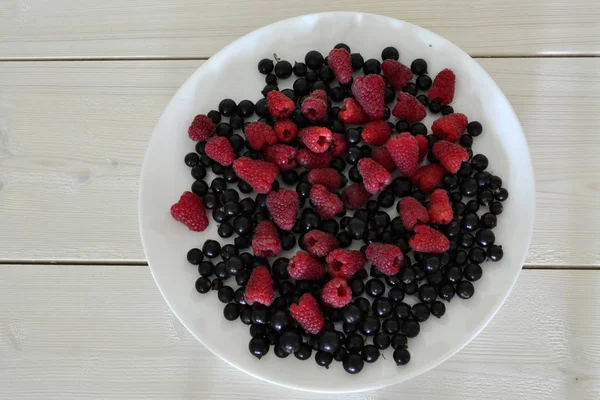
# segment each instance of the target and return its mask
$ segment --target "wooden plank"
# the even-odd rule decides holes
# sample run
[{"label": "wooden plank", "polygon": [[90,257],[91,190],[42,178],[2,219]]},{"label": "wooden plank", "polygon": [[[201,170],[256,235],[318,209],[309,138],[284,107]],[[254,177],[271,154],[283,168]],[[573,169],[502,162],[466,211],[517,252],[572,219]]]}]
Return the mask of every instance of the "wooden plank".
[{"label": "wooden plank", "polygon": [[[0,260],[27,260],[144,262],[144,257],[138,234],[137,213],[138,176],[142,159],[153,127],[172,94],[200,62],[196,61],[132,61],[128,62],[16,62],[0,63],[0,206],[0,226],[11,228],[0,230]],[[527,135],[536,173],[537,204],[536,225],[527,265],[588,266],[600,265],[597,239],[600,235],[600,160],[596,155],[600,142],[600,117],[593,106],[600,100],[600,58],[545,59],[493,59],[479,60],[505,92],[518,113]]]},{"label": "wooden plank", "polygon": [[285,2],[270,0],[240,2],[236,0],[208,1],[180,0],[147,0],[124,2],[119,0],[91,1],[72,0],[28,1],[4,1],[0,6],[0,59],[101,57],[209,57],[224,46],[243,35],[260,27],[282,19],[315,12],[351,10],[381,14],[412,22],[445,36],[473,56],[571,54],[600,54],[600,48],[600,4],[593,0],[548,0],[485,2],[474,0],[461,0],[455,1],[433,0],[425,6],[412,4],[406,1],[381,0],[370,2],[351,0],[340,2],[324,2],[320,0],[307,0],[300,2]]},{"label": "wooden plank", "polygon": [[193,338],[170,311],[155,286],[148,269],[143,267],[91,266],[41,266],[5,265],[0,268],[0,362],[0,398],[84,399],[103,398],[146,399],[179,398],[228,399],[245,398],[249,392],[256,399],[390,399],[405,396],[414,400],[435,398],[454,399],[596,399],[600,397],[600,343],[597,332],[600,327],[600,316],[595,310],[600,301],[600,274],[596,271],[554,271],[524,270],[507,302],[487,328],[467,347],[437,368],[413,380],[380,391],[351,395],[317,395],[287,390],[265,383],[240,372],[214,356]]}]

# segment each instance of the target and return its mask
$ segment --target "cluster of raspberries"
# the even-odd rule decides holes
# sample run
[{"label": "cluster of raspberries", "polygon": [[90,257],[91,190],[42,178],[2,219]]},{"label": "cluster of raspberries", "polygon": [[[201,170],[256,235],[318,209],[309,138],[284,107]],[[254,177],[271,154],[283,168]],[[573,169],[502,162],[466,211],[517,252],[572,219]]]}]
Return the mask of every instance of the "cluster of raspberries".
[{"label": "cluster of raspberries", "polygon": [[[481,125],[452,110],[456,78],[452,70],[443,68],[433,80],[429,78],[425,61],[418,58],[409,67],[399,62],[397,49],[387,47],[382,54],[383,62],[374,59],[363,62],[361,54],[351,54],[347,45],[339,44],[324,58],[315,50],[306,55],[305,63],[272,62],[266,58],[259,63],[259,71],[268,76],[265,97],[255,104],[247,100],[237,105],[230,99],[222,100],[218,111],[197,115],[188,129],[189,138],[198,143],[196,153],[186,156],[186,163],[193,168],[192,175],[201,182],[207,180],[206,167],[227,179],[226,183],[237,182],[244,195],[250,190],[258,193],[263,202],[248,200],[245,210],[225,208],[231,220],[244,213],[252,225],[250,234],[243,231],[244,240],[237,240],[233,257],[239,258],[239,249],[250,246],[255,260],[233,270],[243,294],[234,298],[232,289],[223,285],[225,273],[220,274],[211,282],[215,270],[205,265],[196,286],[201,293],[215,288],[231,307],[224,312],[227,319],[243,318],[245,309],[260,307],[274,310],[282,308],[291,319],[286,329],[316,338],[335,329],[336,315],[353,319],[349,310],[360,296],[352,285],[370,264],[375,273],[407,292],[408,284],[417,288],[413,291],[434,315],[444,314],[436,298],[450,299],[441,294],[441,282],[433,284],[412,273],[410,251],[418,261],[433,257],[448,265],[456,249],[446,228],[461,221],[455,206],[460,200],[449,186],[453,178],[465,180],[478,170],[489,182],[491,175],[475,164],[471,148],[472,138],[481,134]],[[224,188],[214,182],[208,188],[184,192],[170,210],[172,217],[193,231],[202,232],[210,225],[206,209],[224,210],[218,199]],[[295,334],[272,328],[278,334],[271,341],[267,332],[252,339],[249,350],[260,358],[272,344],[278,353],[296,352],[307,343],[294,344]],[[337,354],[344,345],[340,342],[332,349],[324,338],[327,355],[320,355],[316,362],[326,366],[332,357],[341,361],[348,372],[354,373],[363,368],[352,350]],[[293,250],[282,269],[274,270],[267,259],[281,256],[286,249],[282,234],[297,236],[301,249]],[[379,208],[389,208],[384,195],[395,199],[398,216],[390,223],[391,217],[384,218],[383,227],[369,220]],[[281,295],[283,282],[316,282],[318,290],[298,290],[286,297]],[[298,77],[292,90],[278,90],[277,79],[288,78],[292,72]],[[429,136],[423,123],[429,108],[433,112],[443,110],[443,115],[432,123]],[[408,363],[406,345],[395,347],[394,359],[399,364]],[[307,208],[324,223],[330,221],[327,228],[306,224]],[[350,129],[359,130],[363,146],[358,148],[348,134]],[[195,248],[189,262],[200,264],[206,255]],[[499,200],[501,189],[480,184],[475,190],[488,190]],[[433,296],[419,292],[420,285],[434,286]],[[469,298],[469,288],[458,288],[451,286],[463,298]],[[456,175],[465,165],[474,168],[469,175]],[[469,281],[478,279],[476,270],[463,273]],[[384,349],[386,338],[379,337],[374,345],[380,350]],[[408,190],[394,188],[392,183],[398,181],[409,186]],[[352,241],[363,239],[364,245],[350,249]],[[480,241],[492,247],[487,231]],[[421,320],[414,310],[407,320]],[[255,113],[261,118],[252,122],[246,121]],[[221,225],[232,224],[224,217],[219,217]],[[363,354],[359,358],[367,362],[374,357]],[[221,123],[221,116],[230,118],[229,124]],[[243,130],[243,136],[232,133],[235,128]],[[357,77],[356,71],[361,69],[366,73]],[[396,123],[389,122],[391,115],[397,119]],[[266,350],[257,337],[267,343]],[[371,236],[369,226],[377,229]],[[360,216],[364,223],[354,223]],[[261,323],[249,318],[252,325]],[[331,87],[335,79],[340,86]],[[398,310],[395,318],[403,319]],[[404,245],[396,240],[401,235]],[[379,195],[379,203],[371,199]],[[354,217],[345,216],[354,210]]]}]

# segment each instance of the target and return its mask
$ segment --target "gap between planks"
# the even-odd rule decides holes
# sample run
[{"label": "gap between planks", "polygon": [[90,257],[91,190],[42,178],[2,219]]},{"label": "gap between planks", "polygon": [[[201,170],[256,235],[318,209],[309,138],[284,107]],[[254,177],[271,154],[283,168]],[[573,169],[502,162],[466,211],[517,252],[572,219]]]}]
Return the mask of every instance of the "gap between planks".
[{"label": "gap between planks", "polygon": [[[195,60],[200,61],[206,61],[210,57],[179,57],[157,56],[135,56],[133,57],[59,57],[55,58],[49,57],[17,58],[4,58],[0,57],[0,62],[77,62],[94,61],[92,62],[105,61],[111,62],[118,61],[191,61]],[[521,58],[526,59],[541,58],[539,59],[554,58],[599,58],[600,54],[571,54],[566,53],[562,54],[516,55],[481,55],[471,57],[474,59],[516,59]]]},{"label": "gap between planks", "polygon": [[[113,266],[118,267],[122,266],[143,267],[147,267],[148,263],[144,261],[111,261],[107,260],[89,261],[84,262],[78,261],[68,261],[63,260],[49,261],[23,260],[2,260],[0,263],[0,267],[3,265],[27,265],[50,266],[79,266],[83,267],[90,266]],[[527,270],[600,270],[600,266],[558,266],[536,265],[526,265],[521,268]]]}]

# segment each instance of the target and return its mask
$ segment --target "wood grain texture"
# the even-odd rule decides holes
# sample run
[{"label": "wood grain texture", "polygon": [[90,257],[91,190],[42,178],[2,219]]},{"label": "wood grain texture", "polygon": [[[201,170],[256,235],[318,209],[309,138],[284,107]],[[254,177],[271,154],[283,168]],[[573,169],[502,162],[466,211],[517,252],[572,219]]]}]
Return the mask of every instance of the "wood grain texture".
[{"label": "wood grain texture", "polygon": [[88,399],[99,398],[143,399],[184,398],[220,399],[246,398],[261,399],[383,399],[410,398],[415,400],[444,399],[498,399],[501,393],[503,399],[561,399],[594,400],[600,397],[600,346],[597,333],[600,328],[600,316],[593,305],[600,303],[600,293],[593,288],[600,285],[600,274],[596,271],[550,271],[524,270],[507,302],[487,328],[467,347],[437,368],[411,381],[382,390],[352,395],[316,395],[279,388],[245,375],[214,356],[191,336],[170,311],[156,288],[147,267],[92,266],[84,268],[73,266],[41,266],[5,265],[0,268],[0,398]]},{"label": "wood grain texture", "polygon": [[[0,62],[0,226],[11,228],[0,230],[0,260],[27,260],[143,262],[144,258],[138,233],[137,214],[138,177],[143,156],[154,125],[173,93],[200,62],[196,61],[125,61],[119,62]],[[600,100],[600,58],[545,59],[483,59],[479,61],[505,92],[519,116],[527,136],[535,167],[537,198],[536,223],[527,265],[600,266],[597,238],[600,234],[600,160],[596,155],[600,142],[600,118],[595,106]]]},{"label": "wood grain texture", "polygon": [[534,0],[525,2],[518,0],[497,1],[461,0],[453,1],[435,0],[428,2],[426,7],[414,2],[389,0],[370,2],[359,0],[337,1],[305,0],[301,2],[284,2],[272,0],[248,1],[141,0],[135,1],[107,0],[100,2],[93,0],[8,0],[0,3],[0,59],[28,58],[123,57],[209,57],[227,44],[245,34],[267,24],[283,19],[309,13],[352,10],[386,15],[418,24],[448,38],[473,56],[506,55],[578,54],[600,54],[600,4],[593,0]]}]

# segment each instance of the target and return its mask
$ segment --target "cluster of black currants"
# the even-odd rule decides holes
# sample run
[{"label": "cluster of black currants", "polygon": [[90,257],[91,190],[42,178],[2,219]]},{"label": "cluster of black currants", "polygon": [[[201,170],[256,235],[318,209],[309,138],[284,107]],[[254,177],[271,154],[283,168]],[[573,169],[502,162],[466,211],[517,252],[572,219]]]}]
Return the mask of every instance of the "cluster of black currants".
[{"label": "cluster of black currants", "polygon": [[[232,244],[223,245],[212,239],[187,253],[188,262],[197,266],[200,277],[195,281],[198,293],[217,292],[218,299],[225,304],[223,314],[228,321],[239,320],[250,328],[249,350],[256,357],[263,357],[273,346],[276,357],[285,358],[293,353],[297,359],[308,360],[314,351],[317,365],[328,367],[335,359],[350,373],[360,372],[366,363],[376,362],[383,350],[392,347],[394,360],[399,366],[409,362],[408,339],[416,337],[420,331],[420,325],[432,315],[440,319],[446,312],[444,301],[449,302],[455,295],[466,300],[474,295],[473,282],[479,280],[484,272],[480,265],[487,259],[499,261],[504,251],[495,241],[493,230],[508,194],[500,178],[486,171],[489,161],[483,154],[472,155],[473,139],[483,132],[480,122],[472,121],[458,143],[468,150],[470,158],[455,175],[446,175],[441,186],[449,192],[455,216],[450,224],[438,228],[450,239],[450,251],[437,255],[412,252],[408,244],[411,234],[406,230],[400,218],[389,216],[399,198],[411,196],[427,206],[427,195],[413,185],[407,177],[396,177],[388,188],[351,215],[344,215],[335,220],[324,220],[307,203],[311,188],[307,180],[308,172],[284,171],[278,177],[284,185],[294,186],[300,198],[301,211],[291,232],[279,231],[283,250],[296,248],[296,234],[300,248],[305,249],[302,235],[315,228],[336,236],[342,249],[359,243],[363,252],[371,242],[394,244],[405,253],[404,262],[398,275],[386,276],[373,267],[361,270],[348,281],[353,297],[352,303],[341,309],[322,308],[326,319],[325,328],[320,335],[309,335],[291,319],[289,308],[305,293],[311,293],[317,300],[327,277],[320,281],[293,281],[286,270],[289,260],[283,256],[272,261],[241,251],[250,248],[255,225],[259,222],[270,218],[264,193],[251,196],[252,188],[235,174],[234,170],[212,161],[204,152],[204,142],[199,142],[194,151],[184,157],[194,179],[191,191],[203,198],[205,206],[219,225],[217,234],[224,239],[236,235]],[[349,85],[331,86],[336,77],[320,52],[314,50],[307,53],[303,63],[264,59],[258,63],[258,70],[266,76],[263,97],[271,90],[280,90],[278,81],[297,76],[291,89],[282,89],[283,93],[299,105],[290,118],[300,127],[310,125],[298,108],[304,97],[314,90],[323,89],[328,93],[329,113],[322,122],[334,132],[344,133],[349,148],[344,156],[334,158],[330,166],[340,172],[342,187],[350,182],[363,182],[356,166],[359,160],[372,154],[371,146],[361,144],[361,127],[346,127],[336,118],[340,110],[335,104],[352,95]],[[216,135],[228,138],[237,156],[262,159],[262,153],[250,148],[242,135],[234,132],[244,129],[255,113],[262,122],[273,125],[264,97],[255,103],[246,99],[237,104],[231,99],[222,100],[217,109],[206,114],[217,124]],[[253,269],[260,264],[270,270],[277,296],[270,307],[246,305],[243,291]],[[427,74],[427,62],[418,58],[410,66],[417,79],[402,90],[415,96],[433,113],[447,115],[454,112],[453,107],[429,101],[425,93],[433,82]],[[399,120],[388,124],[397,132],[406,132],[427,137],[430,150],[437,139],[428,132],[425,124]],[[381,74],[381,61],[374,59],[364,60],[360,53],[352,53],[352,68],[368,74]],[[382,52],[382,59],[399,59],[396,48],[389,47]],[[388,87],[385,92],[387,104],[394,102],[396,92]],[[436,162],[433,153],[428,151],[429,162]],[[277,190],[280,184],[276,179],[272,189]],[[390,119],[389,107],[383,119]],[[215,177],[208,180],[209,170]],[[337,44],[349,50],[347,44]]]}]

